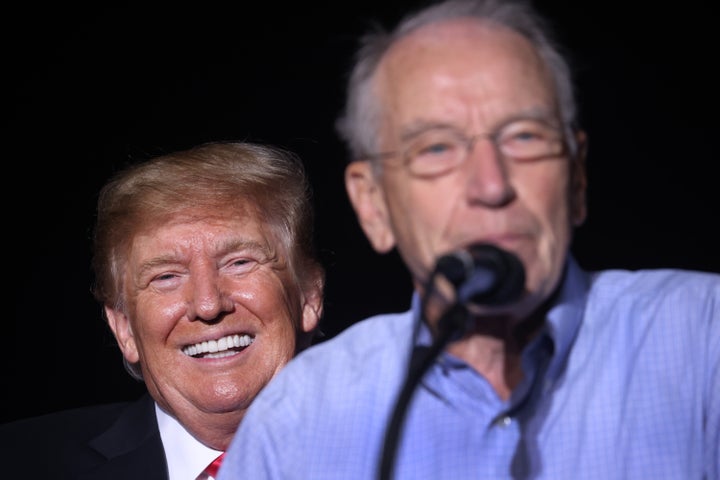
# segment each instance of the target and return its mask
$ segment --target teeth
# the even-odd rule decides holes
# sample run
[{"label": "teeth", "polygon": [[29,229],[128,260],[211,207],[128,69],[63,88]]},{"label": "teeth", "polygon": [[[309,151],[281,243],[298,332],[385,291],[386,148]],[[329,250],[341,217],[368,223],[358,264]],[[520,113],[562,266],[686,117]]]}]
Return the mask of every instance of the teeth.
[{"label": "teeth", "polygon": [[217,340],[210,340],[187,346],[182,349],[183,353],[189,356],[195,356],[202,355],[207,358],[222,358],[222,357],[231,355],[235,352],[227,350],[234,348],[246,347],[251,344],[254,339],[248,335],[236,335],[225,336]]}]

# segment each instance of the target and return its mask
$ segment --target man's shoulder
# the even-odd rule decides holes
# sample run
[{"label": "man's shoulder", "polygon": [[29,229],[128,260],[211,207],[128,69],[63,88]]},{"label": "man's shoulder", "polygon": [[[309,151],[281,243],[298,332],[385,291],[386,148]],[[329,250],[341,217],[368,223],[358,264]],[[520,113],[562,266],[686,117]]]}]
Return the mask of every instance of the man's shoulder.
[{"label": "man's shoulder", "polygon": [[[411,349],[413,321],[412,312],[407,312],[377,315],[359,321],[338,334],[303,351],[288,363],[261,393],[254,405],[261,397],[275,408],[275,403],[281,403],[300,392],[303,398],[327,397],[331,395],[344,396],[367,391],[369,382],[376,386],[378,376],[386,379],[389,384],[403,372]],[[368,371],[375,374],[369,376]]]},{"label": "man's shoulder", "polygon": [[[0,425],[0,451],[9,458],[16,459],[7,468],[8,478],[136,478],[140,468],[146,471],[163,472],[165,467],[161,441],[154,417],[154,404],[149,395],[145,394],[140,399],[111,403],[90,405],[53,412],[17,420]],[[120,477],[117,476],[119,471],[127,472]]]},{"label": "man's shoulder", "polygon": [[85,442],[111,427],[115,423],[132,408],[136,409],[145,408],[153,403],[142,399],[83,406],[45,413],[40,415],[18,419],[0,425],[0,442],[4,448],[8,444],[15,444],[16,448],[25,444],[42,444],[55,445],[66,443]]},{"label": "man's shoulder", "polygon": [[662,269],[650,269],[628,270],[611,269],[599,271],[593,274],[593,291],[615,295],[645,297],[649,296],[662,300],[668,295],[678,294],[694,296],[720,296],[720,274],[711,272],[692,270],[666,268]]},{"label": "man's shoulder", "polygon": [[652,325],[652,331],[663,332],[673,332],[693,338],[702,338],[715,332],[720,326],[717,320],[720,316],[720,275],[707,272],[677,269],[643,269],[641,270],[605,270],[594,274],[587,305],[585,323],[603,325],[611,328],[647,331]]},{"label": "man's shoulder", "polygon": [[70,426],[75,434],[80,430],[89,429],[96,430],[114,421],[128,406],[131,402],[127,401],[84,406],[49,412],[40,415],[17,419],[0,425],[0,437],[4,437],[9,434],[18,434],[22,432],[33,432],[42,431],[48,434],[56,434],[67,431],[64,427]]},{"label": "man's shoulder", "polygon": [[349,326],[335,336],[320,343],[303,352],[300,356],[319,357],[331,356],[335,358],[339,355],[349,360],[353,357],[367,359],[367,355],[373,353],[379,353],[387,350],[396,351],[401,345],[410,341],[414,322],[412,311],[397,313],[388,313],[380,314],[363,319]]}]

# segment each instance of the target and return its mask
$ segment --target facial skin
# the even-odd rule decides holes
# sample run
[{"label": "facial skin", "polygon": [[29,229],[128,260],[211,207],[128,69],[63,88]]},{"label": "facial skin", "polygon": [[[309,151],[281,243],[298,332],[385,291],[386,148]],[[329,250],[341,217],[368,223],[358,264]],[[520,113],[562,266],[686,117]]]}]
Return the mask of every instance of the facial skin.
[{"label": "facial skin", "polygon": [[[584,152],[572,160],[566,156],[519,162],[502,158],[486,137],[475,143],[467,162],[448,174],[433,178],[413,178],[397,157],[385,162],[379,179],[373,176],[371,161],[352,162],[345,173],[347,190],[363,228],[375,250],[385,252],[396,247],[409,268],[417,288],[421,288],[438,256],[475,242],[491,242],[520,256],[526,270],[526,296],[512,308],[511,316],[521,319],[551,294],[560,279],[573,228],[585,219]],[[401,40],[385,56],[376,74],[375,85],[383,110],[379,152],[400,150],[402,137],[421,124],[439,124],[452,126],[469,136],[492,132],[513,118],[531,116],[553,122],[562,129],[551,77],[528,42],[508,29],[483,25],[467,20],[456,20],[422,28]],[[584,151],[584,133],[578,133],[578,139]]]},{"label": "facial skin", "polygon": [[[199,439],[212,448],[224,451],[246,410],[258,392],[295,354],[297,329],[308,332],[317,326],[321,310],[320,291],[300,293],[284,260],[284,251],[254,213],[196,208],[173,217],[170,222],[146,228],[134,237],[124,275],[125,310],[106,309],[110,325],[127,360],[132,363],[140,362],[147,387],[162,409],[174,416]],[[253,340],[250,345],[221,358],[193,357],[182,350],[200,342],[220,339],[229,335],[247,335]]]}]

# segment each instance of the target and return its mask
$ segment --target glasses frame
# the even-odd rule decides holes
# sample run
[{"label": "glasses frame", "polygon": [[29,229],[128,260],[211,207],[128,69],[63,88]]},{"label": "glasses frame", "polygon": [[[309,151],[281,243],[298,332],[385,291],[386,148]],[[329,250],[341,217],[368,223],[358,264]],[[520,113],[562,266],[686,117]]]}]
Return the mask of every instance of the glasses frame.
[{"label": "glasses frame", "polygon": [[[464,153],[459,161],[449,167],[432,172],[418,172],[412,168],[414,158],[412,154],[413,147],[411,141],[406,147],[391,151],[365,155],[360,158],[361,161],[384,161],[398,156],[402,158],[401,166],[407,169],[412,176],[423,178],[431,178],[443,176],[455,170],[467,162],[476,143],[482,139],[489,139],[496,153],[503,159],[509,159],[517,161],[531,161],[566,155],[571,149],[568,143],[568,135],[577,129],[572,126],[557,126],[546,120],[535,118],[515,118],[503,124],[498,128],[490,132],[486,132],[468,136],[460,129],[447,125],[440,125],[428,126],[410,137],[415,138],[428,132],[445,130],[456,134],[457,139],[461,140]],[[507,130],[522,122],[534,122],[557,133],[558,148],[554,150],[550,149],[547,153],[525,157],[509,155],[504,152],[499,140]]]}]

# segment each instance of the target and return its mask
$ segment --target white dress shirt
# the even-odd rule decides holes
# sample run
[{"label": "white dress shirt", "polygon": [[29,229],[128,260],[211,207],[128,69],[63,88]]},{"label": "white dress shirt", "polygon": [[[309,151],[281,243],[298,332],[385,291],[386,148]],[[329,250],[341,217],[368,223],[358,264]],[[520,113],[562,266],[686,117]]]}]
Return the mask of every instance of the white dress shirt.
[{"label": "white dress shirt", "polygon": [[204,470],[223,451],[217,451],[206,446],[193,437],[176,419],[165,412],[156,404],[155,409],[160,434],[167,461],[169,480],[212,480],[212,477],[205,475],[201,476]]}]

